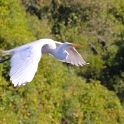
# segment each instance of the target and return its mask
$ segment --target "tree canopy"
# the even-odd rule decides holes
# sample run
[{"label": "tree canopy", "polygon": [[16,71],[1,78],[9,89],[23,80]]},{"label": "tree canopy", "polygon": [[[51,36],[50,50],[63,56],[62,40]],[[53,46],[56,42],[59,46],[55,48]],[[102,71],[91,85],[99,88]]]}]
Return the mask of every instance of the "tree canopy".
[{"label": "tree canopy", "polygon": [[8,49],[16,47],[25,43],[47,37],[63,42],[65,41],[82,44],[83,48],[78,50],[84,59],[91,64],[81,67],[77,67],[67,64],[62,63],[49,55],[42,56],[38,70],[32,82],[28,83],[24,86],[14,88],[9,78],[10,63],[6,62],[0,65],[0,123],[7,124],[17,124],[15,123],[24,124],[59,124],[114,124],[123,124],[124,120],[124,78],[124,57],[123,53],[124,47],[124,4],[123,0],[98,0],[94,1],[90,0],[46,0],[48,1],[40,0],[0,0],[0,49]]}]

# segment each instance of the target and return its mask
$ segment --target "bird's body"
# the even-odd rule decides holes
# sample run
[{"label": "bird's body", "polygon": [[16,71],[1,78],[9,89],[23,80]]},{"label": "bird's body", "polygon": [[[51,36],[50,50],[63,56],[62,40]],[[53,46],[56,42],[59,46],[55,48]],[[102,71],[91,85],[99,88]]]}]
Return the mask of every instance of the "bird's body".
[{"label": "bird's body", "polygon": [[[80,66],[87,64],[83,59],[79,53],[78,53],[74,47],[80,47],[80,45],[78,44],[71,44],[66,42],[64,43],[58,42],[51,39],[42,39],[35,41],[18,47],[16,48],[5,51],[2,51],[2,54],[5,55],[12,55],[10,62],[11,61],[10,67],[11,65],[10,74],[10,79],[14,85],[15,86],[25,85],[27,82],[31,82],[37,70],[39,61],[40,61],[42,55],[45,54],[49,54],[53,56],[59,60],[65,62],[70,63],[74,65],[82,65]],[[4,60],[1,60],[1,62],[4,62]],[[8,60],[7,58],[6,60]]]}]

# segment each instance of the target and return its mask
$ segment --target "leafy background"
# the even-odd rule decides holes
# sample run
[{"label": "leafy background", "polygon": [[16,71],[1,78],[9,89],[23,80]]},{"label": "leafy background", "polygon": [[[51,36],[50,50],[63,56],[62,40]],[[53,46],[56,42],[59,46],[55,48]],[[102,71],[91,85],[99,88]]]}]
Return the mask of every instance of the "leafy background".
[{"label": "leafy background", "polygon": [[[94,0],[96,1],[88,0],[46,0],[0,0],[0,49],[8,49],[39,39],[47,37],[63,42],[67,41],[82,44],[83,48],[78,50],[84,59],[91,64],[83,67],[77,67],[62,63],[47,55],[42,57],[37,73],[32,82],[20,87],[13,87],[13,86],[9,79],[9,61],[0,65],[0,123],[5,124],[123,124],[124,122],[124,56],[124,6],[123,0]],[[4,57],[0,56],[1,60]]]}]

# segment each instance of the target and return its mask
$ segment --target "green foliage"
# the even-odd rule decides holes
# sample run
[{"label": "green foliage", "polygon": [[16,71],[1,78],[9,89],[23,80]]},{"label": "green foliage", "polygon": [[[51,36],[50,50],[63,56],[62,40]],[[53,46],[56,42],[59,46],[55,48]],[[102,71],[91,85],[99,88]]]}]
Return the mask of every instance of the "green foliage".
[{"label": "green foliage", "polygon": [[53,124],[114,124],[123,124],[124,120],[123,96],[124,92],[123,76],[124,70],[123,65],[124,61],[123,50],[124,31],[123,20],[124,15],[123,10],[123,0],[116,1],[114,0],[106,1],[98,0],[94,1],[90,0],[74,0],[70,1],[52,0],[45,1],[37,0],[0,0],[0,49],[9,49],[31,41],[45,37],[52,38],[56,40],[78,43],[83,44],[83,49],[78,50],[86,61],[87,60],[90,64],[83,67],[76,67],[64,64],[50,56],[42,56],[42,60],[39,64],[39,68],[32,82],[28,83],[24,86],[14,88],[9,79],[9,63],[0,64],[0,123],[5,124],[17,124],[15,123],[24,124]]},{"label": "green foliage", "polygon": [[100,80],[105,81],[101,84],[103,84],[110,89],[115,91],[118,95],[122,103],[124,103],[124,100],[123,95],[124,91],[123,80],[124,80],[123,73],[124,73],[123,64],[124,60],[122,59],[124,58],[123,54],[124,44],[123,45],[124,38],[124,34],[123,17],[123,13],[124,15],[123,8],[124,2],[122,2],[122,0],[117,1],[119,2],[115,1],[114,0],[113,6],[111,6],[108,12],[111,16],[113,20],[115,25],[114,26],[114,32],[113,30],[114,39],[112,45],[107,51],[107,52],[103,57],[104,64],[104,68],[101,70],[100,79]]},{"label": "green foliage", "polygon": [[[64,41],[75,42],[80,43],[85,47],[80,51],[83,57],[91,63],[91,65],[86,68],[78,69],[77,70],[78,75],[85,77],[87,81],[91,80],[89,79],[100,80],[102,84],[106,86],[108,89],[113,90],[118,94],[122,102],[124,101],[122,95],[123,97],[123,54],[122,50],[124,37],[123,14],[124,14],[123,7],[124,3],[122,0],[116,1],[115,0],[107,1],[98,0],[94,2],[90,0],[86,1],[79,1],[81,0],[76,1],[74,0],[70,2],[71,1],[65,1],[61,2],[53,0],[52,2],[52,6],[51,13],[53,20],[54,18],[52,32],[54,33],[57,39]],[[72,14],[74,15],[72,18]]]},{"label": "green foliage", "polygon": [[[72,71],[71,67],[66,67],[58,61],[51,57],[44,56],[42,60],[43,60],[39,65],[39,69],[33,81],[25,86],[15,88],[11,85],[8,85],[4,79],[2,79],[1,92],[1,96],[0,101],[1,99],[0,113],[4,113],[4,116],[1,116],[0,120],[9,123],[8,117],[12,116],[11,119],[14,118],[11,123],[53,123],[70,123],[74,124],[89,123],[108,123],[112,124],[113,122],[118,123],[122,123],[124,120],[124,112],[122,107],[117,97],[114,92],[108,91],[105,87],[101,86],[99,82],[93,81],[89,84],[87,84],[75,75],[74,71]],[[8,113],[11,112],[12,114],[6,117],[6,113]]]},{"label": "green foliage", "polygon": [[51,27],[49,23],[48,25],[48,20],[46,19],[40,21],[37,17],[38,16],[33,15],[33,16],[29,14],[27,14],[27,21],[29,28],[30,32],[31,31],[33,35],[34,36],[38,39],[45,38],[50,37],[48,38],[52,37],[51,32]]},{"label": "green foliage", "polygon": [[17,46],[17,44],[28,42],[35,39],[32,35],[31,32],[28,31],[28,27],[26,23],[26,14],[23,7],[20,7],[20,3],[19,2],[21,1],[17,0],[18,1],[14,0],[10,0],[12,1],[6,0],[7,1],[1,0],[0,3],[0,30],[1,28],[0,33],[0,46],[5,49],[5,48],[7,49],[8,48]]}]

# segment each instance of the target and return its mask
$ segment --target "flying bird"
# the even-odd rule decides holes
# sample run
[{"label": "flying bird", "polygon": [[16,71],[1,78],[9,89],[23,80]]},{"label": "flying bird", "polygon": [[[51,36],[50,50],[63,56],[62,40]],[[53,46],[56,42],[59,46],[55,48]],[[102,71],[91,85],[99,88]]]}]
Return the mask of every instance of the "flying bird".
[{"label": "flying bird", "polygon": [[28,82],[31,82],[33,79],[38,67],[38,64],[42,55],[45,54],[49,54],[56,58],[57,59],[63,62],[70,63],[77,66],[80,65],[82,66],[90,63],[86,63],[79,53],[77,51],[75,48],[78,48],[83,47],[79,44],[69,43],[67,42],[63,43],[55,41],[51,39],[41,39],[18,47],[16,48],[5,51],[3,50],[0,51],[1,52],[3,56],[8,55],[12,55],[12,57],[7,59],[1,60],[0,59],[0,63],[2,63],[10,59],[10,68],[11,66],[10,73],[10,79],[16,88],[16,86],[19,86],[24,85]]}]

